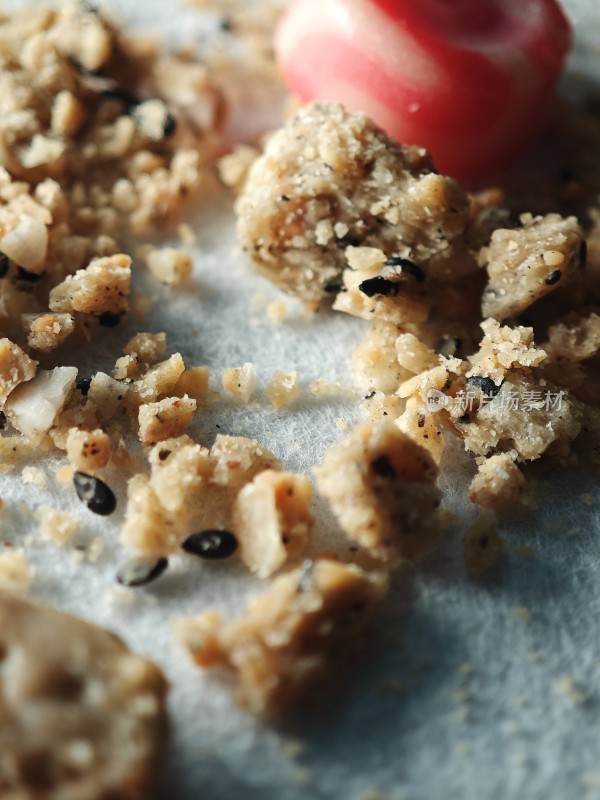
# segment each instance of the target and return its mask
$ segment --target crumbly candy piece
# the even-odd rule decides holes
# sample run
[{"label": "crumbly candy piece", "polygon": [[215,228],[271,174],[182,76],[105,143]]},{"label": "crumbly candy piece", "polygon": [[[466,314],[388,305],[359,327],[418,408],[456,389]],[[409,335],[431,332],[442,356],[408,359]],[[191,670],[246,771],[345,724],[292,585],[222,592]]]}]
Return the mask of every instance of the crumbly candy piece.
[{"label": "crumbly candy piece", "polygon": [[23,217],[14,228],[4,235],[0,240],[0,251],[30,274],[41,275],[44,271],[44,267],[48,246],[48,230],[43,221],[30,217]]},{"label": "crumbly candy piece", "polygon": [[405,410],[396,420],[396,424],[400,430],[428,451],[433,458],[435,463],[439,465],[446,445],[442,432],[440,422],[436,414],[430,412],[428,408],[424,407],[417,397],[412,397],[407,400]]},{"label": "crumbly candy piece", "polygon": [[359,639],[358,635],[374,607],[387,591],[387,575],[383,573],[367,573],[355,565],[347,565],[323,557],[274,580],[267,592],[251,601],[246,615],[237,621],[225,622],[214,612],[208,611],[192,619],[179,621],[176,633],[201,667],[222,667],[234,673],[238,680],[238,701],[246,708],[257,713],[274,714],[301,697],[303,692],[319,679],[340,654]]},{"label": "crumbly candy piece", "polygon": [[184,435],[177,438],[164,440],[155,445],[150,451],[148,458],[151,468],[150,485],[163,507],[171,513],[185,513],[189,508],[192,500],[197,493],[206,486],[213,473],[214,463],[211,459],[209,451],[193,441],[189,436]]},{"label": "crumbly candy piece", "polygon": [[126,547],[146,555],[162,556],[177,550],[179,543],[185,535],[186,518],[180,514],[172,514],[160,502],[146,475],[138,474],[130,479],[127,486],[127,501],[124,522],[121,533],[121,540]]},{"label": "crumbly candy piece", "polygon": [[300,396],[300,388],[298,384],[298,375],[296,371],[288,372],[276,371],[273,376],[268,382],[266,388],[267,395],[274,408],[280,408],[291,404]]},{"label": "crumbly candy piece", "polygon": [[404,405],[402,400],[398,397],[394,395],[386,395],[380,391],[370,391],[360,405],[360,407],[364,415],[365,421],[375,424],[385,420],[395,420],[399,417],[403,410]]},{"label": "crumbly candy piece", "polygon": [[69,542],[76,532],[78,527],[78,520],[69,513],[57,509],[46,506],[41,506],[36,509],[35,517],[39,524],[39,529],[42,539],[53,542],[61,546]]},{"label": "crumbly candy piece", "polygon": [[181,374],[176,383],[173,390],[173,395],[182,396],[186,394],[199,402],[205,397],[208,392],[210,376],[210,369],[206,366],[196,366],[184,370]]},{"label": "crumbly candy piece", "polygon": [[188,280],[192,274],[193,268],[193,263],[191,257],[183,251],[168,247],[151,249],[145,256],[145,260],[148,268],[152,275],[163,284],[170,285],[178,285]]},{"label": "crumbly candy piece", "polygon": [[220,177],[223,183],[237,193],[241,191],[250,169],[253,163],[260,154],[257,149],[248,145],[237,145],[234,150],[221,158],[217,165]]},{"label": "crumbly candy piece", "polygon": [[268,469],[278,469],[280,465],[276,456],[254,439],[218,434],[209,453],[214,464],[214,470],[211,481],[214,485],[226,487],[230,489],[238,490],[251,481],[258,473]]},{"label": "crumbly candy piece", "polygon": [[112,256],[95,259],[84,269],[78,271],[73,275],[67,276],[64,281],[51,290],[49,304],[51,310],[58,312],[78,312],[98,316],[106,313],[120,315],[129,310],[128,300],[131,278],[131,258],[123,253]]},{"label": "crumbly candy piece", "polygon": [[549,340],[545,347],[551,360],[558,362],[577,362],[584,361],[597,355],[600,350],[600,316],[593,312],[585,317],[573,312],[555,324],[550,326],[548,333]]},{"label": "crumbly candy piece", "polygon": [[56,367],[51,370],[39,370],[33,379],[18,386],[9,396],[4,407],[5,411],[13,426],[31,440],[35,440],[45,433],[49,431],[65,406],[75,386],[77,371],[76,367]]},{"label": "crumbly candy piece", "polygon": [[[33,570],[25,554],[21,549],[13,551],[0,553],[0,591],[5,590],[13,592],[26,592],[29,588],[33,575]],[[0,773],[0,787],[2,786],[1,779],[1,770]]]},{"label": "crumbly candy piece", "polygon": [[233,512],[233,527],[239,541],[241,560],[262,579],[277,571],[284,563],[301,555],[307,547],[313,519],[310,509],[312,494],[312,485],[306,477],[292,473],[267,470],[257,475],[252,482],[242,488],[235,501]]},{"label": "crumbly candy piece", "polygon": [[390,421],[378,425],[362,424],[338,445],[329,450],[322,465],[315,469],[318,489],[329,502],[341,526],[351,540],[358,543],[377,559],[392,564],[403,558],[415,558],[429,548],[436,539],[441,527],[439,511],[441,493],[436,484],[438,468],[430,454],[402,432]]},{"label": "crumbly candy piece", "polygon": [[195,400],[186,396],[182,398],[174,397],[165,398],[159,401],[142,405],[139,410],[139,438],[143,445],[152,445],[161,440],[175,437],[179,435],[190,425],[193,420],[197,405]]},{"label": "crumbly candy piece", "polygon": [[488,319],[481,323],[484,336],[476,353],[468,358],[472,369],[467,373],[468,377],[477,376],[490,378],[496,385],[500,385],[504,377],[510,369],[529,369],[539,366],[548,356],[544,349],[535,346],[533,328],[519,326],[515,327],[501,326],[496,320]]},{"label": "crumbly candy piece", "polygon": [[130,339],[122,350],[125,355],[130,355],[139,360],[147,364],[154,364],[163,356],[166,350],[166,334],[162,332],[154,334],[144,332],[140,332]]},{"label": "crumbly candy piece", "polygon": [[222,377],[222,386],[245,403],[249,402],[256,387],[256,375],[254,365],[247,361],[242,367],[236,368],[229,368],[224,371]]},{"label": "crumbly candy piece", "polygon": [[69,462],[76,470],[88,473],[106,467],[111,457],[112,448],[110,437],[100,429],[89,431],[71,427],[68,432],[66,442],[66,451]]},{"label": "crumbly candy piece", "polygon": [[17,345],[8,339],[3,337],[0,341],[0,403],[3,404],[15,387],[24,382],[29,381],[35,376],[38,362],[34,361]]},{"label": "crumbly candy piece", "polygon": [[512,453],[499,453],[488,458],[479,465],[478,471],[472,480],[469,489],[469,497],[471,501],[487,508],[497,508],[512,505],[518,500],[525,483],[523,474],[515,462]]},{"label": "crumbly candy piece", "polygon": [[431,270],[442,269],[453,253],[452,243],[464,233],[468,223],[470,201],[455,182],[435,173],[430,157],[422,148],[401,146],[394,143],[363,114],[348,114],[341,106],[330,104],[313,104],[303,108],[267,142],[264,154],[254,162],[236,205],[238,217],[238,237],[259,270],[281,287],[310,302],[319,301],[332,287],[339,286],[341,273],[347,267],[343,250],[348,243],[377,248],[389,256],[397,254],[399,247],[407,248],[418,264]]},{"label": "crumbly candy piece", "polygon": [[41,314],[25,314],[21,316],[22,325],[27,337],[27,343],[34,350],[45,353],[53,351],[63,343],[75,330],[74,318],[68,313],[43,313]]},{"label": "crumbly candy piece", "polygon": [[450,410],[458,429],[464,438],[465,447],[477,455],[486,455],[513,450],[517,455],[517,461],[522,462],[537,459],[551,447],[557,457],[564,457],[571,451],[570,446],[581,430],[581,407],[568,391],[561,389],[540,376],[530,376],[515,370],[506,376],[496,395],[479,408],[465,414],[463,405],[457,404]]},{"label": "crumbly candy piece", "polygon": [[518,315],[542,297],[563,287],[576,272],[581,263],[583,235],[575,217],[562,218],[557,214],[550,214],[544,217],[522,216],[523,227],[518,229],[499,229],[493,233],[489,246],[479,255],[487,269],[489,280],[483,296],[482,311],[484,317],[493,317],[501,321]]},{"label": "crumbly candy piece", "polygon": [[463,551],[465,566],[468,576],[473,579],[478,579],[499,561],[505,550],[505,545],[498,532],[496,516],[492,511],[484,510],[480,514],[477,520],[467,531],[463,541]]},{"label": "crumbly candy piece", "polygon": [[396,324],[380,320],[375,320],[363,339],[353,352],[352,364],[353,374],[358,385],[367,393],[374,390],[390,394],[397,390],[400,383],[409,377],[410,373],[399,365],[397,343],[401,328]]},{"label": "crumbly candy piece", "polygon": [[165,698],[168,686],[161,672],[151,662],[130,653],[120,639],[112,633],[55,610],[34,605],[12,595],[0,593],[0,647],[4,656],[0,684],[0,704],[3,710],[3,723],[0,729],[0,785],[4,797],[17,798],[67,797],[100,800],[109,796],[123,800],[143,800],[153,784],[166,737]]},{"label": "crumbly candy piece", "polygon": [[[359,247],[349,247],[346,252],[350,268],[343,273],[343,288],[334,301],[333,308],[340,311],[368,320],[377,319],[402,325],[422,323],[428,319],[431,305],[431,291],[423,285],[425,273],[412,263],[414,270],[418,270],[416,279],[414,272],[409,272],[401,266],[387,265],[385,252],[373,248]],[[377,253],[378,257],[374,262],[370,257],[366,259],[361,255],[366,252]]]},{"label": "crumbly candy piece", "polygon": [[143,403],[155,402],[169,396],[174,396],[176,387],[185,370],[185,366],[181,353],[175,353],[170,358],[155,364],[129,386],[127,402],[132,409],[136,409]]},{"label": "crumbly candy piece", "polygon": [[128,396],[130,387],[123,383],[100,371],[92,377],[87,395],[88,402],[92,405],[99,422],[105,422],[112,421],[122,408],[123,401]]}]

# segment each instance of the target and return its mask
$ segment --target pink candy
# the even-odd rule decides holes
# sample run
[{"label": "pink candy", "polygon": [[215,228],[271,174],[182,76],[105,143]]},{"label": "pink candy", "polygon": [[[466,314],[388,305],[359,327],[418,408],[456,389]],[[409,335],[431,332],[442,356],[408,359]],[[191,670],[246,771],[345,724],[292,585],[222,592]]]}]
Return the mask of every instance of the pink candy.
[{"label": "pink candy", "polygon": [[571,40],[570,26],[555,0],[293,0],[278,29],[275,50],[288,85],[304,101],[316,100],[341,102],[350,110],[366,112],[393,137],[406,144],[418,144],[429,148],[440,171],[465,179],[481,178],[499,171],[532,140],[542,124],[556,87]]}]

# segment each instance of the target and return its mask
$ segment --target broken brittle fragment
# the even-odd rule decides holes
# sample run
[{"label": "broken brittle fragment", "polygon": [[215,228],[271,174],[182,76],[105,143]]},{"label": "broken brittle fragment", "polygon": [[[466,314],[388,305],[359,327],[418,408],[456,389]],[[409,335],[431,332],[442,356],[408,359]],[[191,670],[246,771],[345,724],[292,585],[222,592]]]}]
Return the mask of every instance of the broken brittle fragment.
[{"label": "broken brittle fragment", "polygon": [[402,559],[412,559],[431,548],[437,539],[442,526],[440,514],[441,493],[436,484],[439,470],[431,454],[403,432],[391,421],[375,425],[365,423],[359,426],[339,444],[328,451],[322,465],[315,469],[318,489],[328,501],[342,528],[350,540],[360,545],[373,557],[392,565]]},{"label": "broken brittle fragment", "polygon": [[360,642],[360,633],[374,608],[386,593],[388,582],[386,572],[368,573],[357,566],[345,564],[326,558],[319,558],[275,579],[265,593],[250,601],[246,614],[237,620],[226,622],[215,612],[207,611],[193,618],[176,622],[176,633],[197,663],[204,668],[220,667],[236,676],[238,683],[237,697],[241,705],[253,712],[270,715],[277,713],[306,693],[326,671],[348,648]]},{"label": "broken brittle fragment", "polygon": [[311,482],[305,476],[271,470],[265,470],[254,477],[252,481],[242,488],[235,501],[233,511],[233,525],[239,541],[241,560],[258,576],[264,578],[274,573],[287,561],[301,555],[308,545],[313,519],[310,509],[312,494]]},{"label": "broken brittle fragment", "polygon": [[492,317],[501,321],[518,315],[537,301],[569,283],[581,265],[584,243],[582,231],[575,217],[562,218],[557,214],[550,214],[544,217],[534,217],[523,214],[521,228],[496,230],[492,235],[489,246],[481,250],[480,257],[488,272],[489,280],[483,296],[482,313],[484,317]]},{"label": "broken brittle fragment", "polygon": [[119,316],[129,310],[128,300],[131,278],[131,258],[123,253],[113,256],[95,259],[84,269],[66,277],[64,281],[51,290],[49,303],[51,311],[68,313],[79,312],[100,317],[104,314],[112,314]]},{"label": "broken brittle fragment", "polygon": [[309,302],[317,302],[329,293],[339,290],[341,276],[346,267],[345,249],[351,244],[377,248],[387,257],[397,255],[412,259],[417,267],[424,272],[442,270],[452,257],[468,263],[467,271],[476,269],[476,263],[465,251],[461,241],[459,253],[452,244],[464,234],[469,222],[469,199],[456,182],[437,173],[427,152],[420,147],[404,147],[391,141],[382,130],[362,114],[349,114],[340,106],[332,104],[312,104],[301,109],[286,125],[268,140],[264,153],[253,164],[237,202],[239,240],[251,257],[256,267],[279,286]]}]

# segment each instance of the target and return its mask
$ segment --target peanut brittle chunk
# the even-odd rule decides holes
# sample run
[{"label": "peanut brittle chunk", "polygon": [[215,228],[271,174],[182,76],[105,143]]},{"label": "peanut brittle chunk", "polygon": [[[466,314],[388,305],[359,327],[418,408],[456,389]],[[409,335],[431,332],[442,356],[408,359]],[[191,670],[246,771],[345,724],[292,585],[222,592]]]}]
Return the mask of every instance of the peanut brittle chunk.
[{"label": "peanut brittle chunk", "polygon": [[430,453],[424,449],[389,421],[378,425],[364,424],[355,429],[344,441],[329,450],[322,465],[315,470],[318,489],[329,502],[340,524],[350,539],[358,543],[377,559],[393,563],[403,558],[414,558],[430,547],[440,529],[439,510],[442,495],[435,483],[439,471]]},{"label": "peanut brittle chunk", "polygon": [[166,733],[165,699],[167,684],[158,667],[131,653],[115,635],[76,618],[48,608],[40,607],[0,591],[0,650],[2,657],[0,676],[0,707],[3,711],[0,731],[0,795],[4,798],[25,798],[39,800],[50,798],[85,798],[89,800],[143,800],[151,787]]},{"label": "peanut brittle chunk", "polygon": [[349,114],[341,106],[333,104],[312,104],[300,110],[285,127],[271,137],[263,154],[254,162],[237,203],[239,241],[251,256],[257,268],[283,289],[311,302],[319,301],[327,292],[335,292],[346,264],[344,248],[351,243],[381,248],[390,257],[404,246],[421,265],[451,255],[451,242],[462,236],[468,223],[469,201],[455,181],[436,173],[428,153],[419,147],[403,147],[391,141],[382,130],[362,114]]},{"label": "peanut brittle chunk", "polygon": [[481,256],[486,265],[489,281],[483,296],[482,310],[483,316],[503,320],[519,314],[538,300],[567,283],[581,263],[583,235],[575,217],[562,218],[559,214],[550,214],[544,217],[533,217],[525,214],[521,220],[524,227],[517,229],[499,229],[493,233],[489,247],[482,249]]},{"label": "peanut brittle chunk", "polygon": [[355,565],[348,565],[324,558],[320,558],[274,580],[267,591],[250,602],[246,615],[237,621],[225,622],[214,612],[208,611],[196,617],[178,622],[176,632],[195,660],[202,667],[222,667],[236,674],[238,681],[238,699],[241,705],[256,713],[273,714],[294,701],[316,681],[340,653],[357,641],[357,634],[363,626],[373,607],[387,592],[387,576],[383,573],[367,573]]}]

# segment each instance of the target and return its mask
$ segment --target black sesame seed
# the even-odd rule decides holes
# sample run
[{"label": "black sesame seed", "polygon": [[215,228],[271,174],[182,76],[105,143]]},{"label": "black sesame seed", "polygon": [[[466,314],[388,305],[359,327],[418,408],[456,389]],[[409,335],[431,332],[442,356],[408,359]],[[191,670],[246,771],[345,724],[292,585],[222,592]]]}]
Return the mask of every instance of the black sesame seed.
[{"label": "black sesame seed", "polygon": [[9,259],[4,253],[0,253],[0,278],[4,278],[8,272],[9,268]]},{"label": "black sesame seed", "polygon": [[168,568],[168,558],[160,557],[162,558],[134,558],[124,563],[119,569],[116,575],[117,581],[122,585],[129,587],[137,587],[146,585],[155,580]]},{"label": "black sesame seed", "polygon": [[190,535],[182,544],[182,549],[187,553],[198,556],[205,559],[214,560],[224,559],[230,557],[237,550],[238,544],[237,538],[232,532],[225,530],[206,530]]},{"label": "black sesame seed", "polygon": [[397,296],[400,290],[400,285],[398,282],[389,280],[381,276],[377,276],[366,280],[359,285],[359,290],[368,297],[371,298],[377,295],[390,296]]},{"label": "black sesame seed", "polygon": [[336,236],[336,244],[339,248],[344,249],[349,246],[353,246],[354,247],[362,245],[362,238],[356,235],[350,234],[346,234],[345,236],[338,238]]},{"label": "black sesame seed", "polygon": [[117,326],[119,324],[122,315],[111,312],[104,312],[98,316],[98,320],[99,324],[103,327],[108,327],[108,328]]},{"label": "black sesame seed", "polygon": [[390,267],[401,267],[403,272],[410,274],[416,281],[420,283],[425,281],[426,277],[425,273],[420,267],[410,260],[399,256],[392,256],[385,261],[385,266]]},{"label": "black sesame seed", "polygon": [[290,198],[288,195],[282,194],[279,199],[283,202],[290,202]]},{"label": "black sesame seed", "polygon": [[110,515],[116,509],[116,499],[114,494],[110,488],[100,479],[83,472],[75,471],[73,478],[74,485],[79,499],[94,513],[104,516]]},{"label": "black sesame seed", "polygon": [[396,471],[391,462],[388,456],[384,455],[373,460],[371,465],[374,472],[381,477],[388,479],[392,479],[396,477]]},{"label": "black sesame seed", "polygon": [[491,397],[495,397],[500,390],[502,383],[500,385],[496,385],[492,379],[488,377],[478,376],[472,376],[467,378],[467,383],[480,389],[484,395]]},{"label": "black sesame seed", "polygon": [[175,132],[177,128],[177,121],[175,117],[171,111],[167,111],[163,125],[163,134],[164,138],[168,138],[172,136]]},{"label": "black sesame seed", "polygon": [[35,283],[39,281],[43,274],[29,272],[22,267],[17,266],[17,276],[19,280],[30,283]]},{"label": "black sesame seed", "polygon": [[219,26],[221,31],[226,32],[231,32],[233,28],[233,21],[228,17],[223,17],[220,21]]},{"label": "black sesame seed", "polygon": [[76,381],[76,388],[80,391],[83,396],[87,396],[91,383],[92,378],[81,378]]},{"label": "black sesame seed", "polygon": [[128,111],[141,103],[140,99],[128,92],[119,88],[109,88],[102,91],[99,95],[99,99],[114,100],[121,102],[126,107]]},{"label": "black sesame seed", "polygon": [[323,287],[324,292],[331,294],[337,294],[341,290],[342,286],[342,281],[341,276],[333,280],[327,282]]},{"label": "black sesame seed", "polygon": [[550,286],[555,284],[560,281],[562,275],[562,271],[557,269],[553,271],[549,274],[545,280],[545,284]]},{"label": "black sesame seed", "polygon": [[4,429],[6,425],[7,418],[4,412],[0,411],[0,430]]}]

